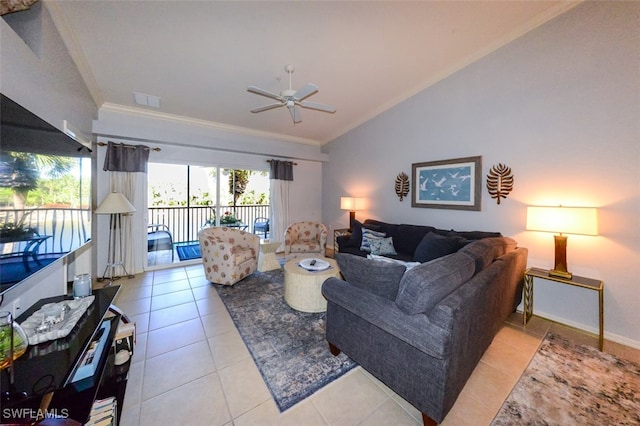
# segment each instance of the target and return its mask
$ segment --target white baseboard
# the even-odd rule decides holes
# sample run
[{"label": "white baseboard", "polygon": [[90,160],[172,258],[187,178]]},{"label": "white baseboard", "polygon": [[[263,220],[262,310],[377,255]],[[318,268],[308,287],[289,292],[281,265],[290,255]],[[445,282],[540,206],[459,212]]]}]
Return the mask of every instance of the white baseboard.
[{"label": "white baseboard", "polygon": [[[584,324],[575,322],[543,311],[535,311],[534,315],[559,323],[566,325],[597,335],[599,335],[599,329],[594,327],[588,326]],[[604,334],[604,339],[636,349],[640,349],[640,341],[635,340],[613,333],[607,332],[605,329]],[[523,311],[518,308],[519,313]]]}]

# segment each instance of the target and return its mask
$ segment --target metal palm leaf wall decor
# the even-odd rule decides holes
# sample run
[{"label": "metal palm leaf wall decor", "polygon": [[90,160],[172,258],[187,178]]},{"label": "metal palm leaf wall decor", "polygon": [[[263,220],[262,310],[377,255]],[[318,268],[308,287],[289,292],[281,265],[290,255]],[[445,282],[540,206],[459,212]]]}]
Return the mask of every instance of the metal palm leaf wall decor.
[{"label": "metal palm leaf wall decor", "polygon": [[491,197],[497,200],[497,204],[500,204],[501,198],[506,198],[508,194],[512,191],[514,183],[514,178],[510,170],[512,169],[501,163],[492,167],[487,176],[487,184],[486,182],[487,189]]},{"label": "metal palm leaf wall decor", "polygon": [[404,197],[406,197],[409,192],[409,178],[407,174],[402,172],[396,177],[395,184],[395,191],[398,196],[400,201],[403,201]]}]

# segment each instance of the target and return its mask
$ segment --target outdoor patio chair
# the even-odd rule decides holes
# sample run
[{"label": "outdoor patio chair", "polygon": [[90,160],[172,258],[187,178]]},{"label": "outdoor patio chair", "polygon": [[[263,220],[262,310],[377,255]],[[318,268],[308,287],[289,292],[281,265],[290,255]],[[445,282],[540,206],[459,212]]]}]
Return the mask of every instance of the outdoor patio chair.
[{"label": "outdoor patio chair", "polygon": [[254,220],[253,231],[254,234],[258,234],[262,233],[265,239],[266,238],[268,237],[269,229],[269,218],[259,217]]},{"label": "outdoor patio chair", "polygon": [[147,238],[148,242],[148,253],[150,252],[166,250],[171,250],[171,254],[172,262],[174,259],[173,240],[172,235],[167,225],[161,224],[148,224],[148,234]]}]

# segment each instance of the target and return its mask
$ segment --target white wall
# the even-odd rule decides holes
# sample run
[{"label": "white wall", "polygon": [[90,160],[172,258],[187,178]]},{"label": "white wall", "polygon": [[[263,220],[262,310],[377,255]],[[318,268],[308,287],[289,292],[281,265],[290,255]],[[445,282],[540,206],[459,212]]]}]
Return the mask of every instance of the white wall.
[{"label": "white wall", "polygon": [[[295,160],[294,179],[290,189],[290,218],[292,222],[299,220],[310,220],[319,221],[321,217],[322,177],[322,162],[328,158],[326,154],[322,154],[318,146],[296,143],[262,135],[248,135],[231,132],[205,123],[178,117],[170,117],[157,114],[107,107],[100,110],[99,119],[94,122],[94,132],[99,135],[99,141],[108,141],[138,144],[161,148],[161,152],[151,151],[149,161],[159,163],[186,164],[204,166],[219,166],[227,168],[242,168],[256,170],[269,170],[268,158],[286,158]],[[147,221],[145,201],[142,197],[133,203],[137,210],[134,214],[135,250],[135,267],[133,273],[142,273],[146,254],[146,227]],[[97,269],[101,275],[106,264],[108,235],[108,217],[96,216],[98,228],[96,237]],[[106,147],[99,147],[97,154],[98,171],[95,179],[97,183],[97,197],[100,202],[109,192],[109,174],[102,170]],[[146,187],[140,191],[146,193]]]},{"label": "white wall", "polygon": [[[39,15],[34,15],[35,25],[41,29],[41,39],[32,41],[41,44],[37,56],[4,20],[0,18],[0,91],[13,100],[59,129],[64,128],[62,123],[64,119],[87,135],[91,133],[92,120],[97,114],[97,110],[45,7]],[[15,299],[19,298],[23,311],[42,298],[66,293],[67,271],[67,263],[71,263],[72,270],[86,267],[86,256],[82,256],[83,262],[77,267],[73,264],[75,258],[62,258],[32,276],[15,288],[6,293],[1,308],[11,308]],[[83,250],[90,249],[90,245]]]},{"label": "white wall", "polygon": [[[339,210],[339,197],[348,195],[368,198],[368,210],[356,213],[359,219],[376,218],[390,222],[424,224],[461,230],[497,230],[518,240],[521,245],[529,248],[528,266],[553,267],[553,235],[525,231],[526,205],[572,205],[600,207],[600,237],[569,236],[568,267],[575,274],[605,280],[605,337],[640,348],[640,292],[637,284],[640,273],[640,56],[640,2],[586,2],[429,88],[325,146],[330,158],[323,168],[323,221],[334,228],[348,225],[348,213]],[[483,156],[483,177],[497,162],[509,165],[515,176],[515,190],[499,207],[488,195],[483,185],[482,212],[411,208],[410,199],[400,202],[394,192],[394,178],[403,171],[410,175],[412,163],[472,156]],[[597,292],[535,281],[534,312],[595,332],[598,328]]]}]

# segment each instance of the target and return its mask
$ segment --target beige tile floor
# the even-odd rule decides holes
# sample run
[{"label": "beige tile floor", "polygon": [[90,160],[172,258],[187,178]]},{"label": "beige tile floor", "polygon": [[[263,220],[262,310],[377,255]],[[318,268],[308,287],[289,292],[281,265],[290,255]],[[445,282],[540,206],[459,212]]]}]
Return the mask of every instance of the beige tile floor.
[{"label": "beige tile floor", "polygon": [[[137,323],[137,340],[124,402],[121,425],[412,425],[421,424],[420,413],[376,379],[358,367],[285,412],[279,412],[249,353],[215,289],[204,277],[201,265],[192,265],[141,274],[132,279],[120,281],[121,290],[115,303]],[[597,338],[536,317],[524,328],[520,314],[513,314],[498,334],[473,373],[443,425],[484,425],[489,424],[534,354],[546,332],[550,330],[567,335],[583,343],[597,345]],[[640,352],[606,341],[605,350],[640,362]]]}]

